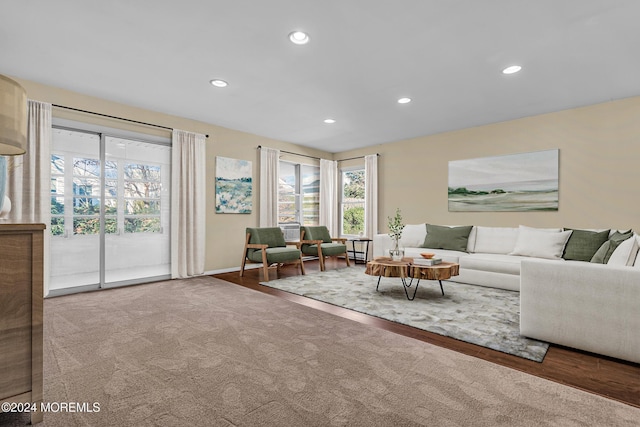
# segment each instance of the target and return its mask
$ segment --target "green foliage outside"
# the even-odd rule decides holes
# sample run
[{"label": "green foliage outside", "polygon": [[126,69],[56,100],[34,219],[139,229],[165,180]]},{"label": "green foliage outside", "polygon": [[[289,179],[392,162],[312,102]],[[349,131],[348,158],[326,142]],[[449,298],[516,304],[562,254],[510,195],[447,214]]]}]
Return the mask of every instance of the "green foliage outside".
[{"label": "green foliage outside", "polygon": [[158,218],[125,218],[125,233],[148,232],[161,232],[160,219]]},{"label": "green foliage outside", "polygon": [[[154,198],[159,191],[160,169],[156,166],[150,166],[138,164],[126,164],[125,169],[125,198],[127,198],[124,225],[124,233],[137,233],[160,232],[160,200],[139,200],[138,198]],[[100,233],[100,199],[91,195],[91,185],[86,183],[93,180],[84,178],[76,183],[77,177],[98,178],[99,162],[91,159],[74,159],[74,194],[84,196],[80,197],[73,197],[73,235],[91,235]],[[64,205],[58,201],[64,198],[59,193],[57,197],[51,197],[51,233],[55,236],[60,236],[65,234]],[[118,224],[116,216],[118,212],[116,198],[107,198],[105,202],[105,234],[113,234],[118,232]],[[52,166],[56,168],[56,172],[64,172],[62,158],[52,155]],[[116,162],[109,162],[108,166],[116,169]],[[140,179],[144,181],[135,181]]]},{"label": "green foliage outside", "polygon": [[364,224],[365,212],[364,207],[358,206],[345,209],[343,215],[343,233],[349,235],[357,235],[364,231]]},{"label": "green foliage outside", "polygon": [[[81,216],[80,218],[76,217],[73,221],[73,234],[77,235],[81,235],[98,234],[100,231],[100,221],[98,217],[82,218]],[[117,223],[116,219],[112,218],[105,218],[105,234],[113,234],[117,232]]]},{"label": "green foliage outside", "polygon": [[52,216],[51,223],[51,231],[52,235],[57,236],[64,234],[64,218],[60,217],[56,217],[55,215],[64,215],[64,205],[58,202],[56,198],[52,197],[51,200],[51,212]]},{"label": "green foliage outside", "polygon": [[365,179],[364,170],[359,170],[357,171],[345,172],[345,175],[349,181],[349,183],[345,183],[344,188],[344,195],[345,199],[356,199],[365,200]]}]

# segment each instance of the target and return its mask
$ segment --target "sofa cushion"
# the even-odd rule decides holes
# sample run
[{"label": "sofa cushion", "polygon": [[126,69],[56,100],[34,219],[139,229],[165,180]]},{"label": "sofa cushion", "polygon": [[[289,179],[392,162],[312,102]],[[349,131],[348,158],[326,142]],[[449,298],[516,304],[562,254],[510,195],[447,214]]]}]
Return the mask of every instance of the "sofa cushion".
[{"label": "sofa cushion", "polygon": [[461,269],[478,270],[489,272],[518,275],[520,274],[520,264],[523,259],[528,259],[528,257],[517,256],[502,254],[492,254],[476,253],[463,257],[461,257],[459,263]]},{"label": "sofa cushion", "polygon": [[469,235],[473,227],[474,226],[461,226],[451,227],[426,224],[427,234],[422,246],[426,248],[443,249],[465,252],[467,250]]},{"label": "sofa cushion", "polygon": [[520,226],[516,246],[510,255],[516,255],[549,259],[561,259],[566,243],[571,235],[572,231],[564,231],[556,232],[545,229],[537,229],[524,226]]},{"label": "sofa cushion", "polygon": [[625,240],[621,243],[616,248],[611,255],[607,263],[608,265],[623,266],[631,266],[634,264],[636,257],[638,253],[639,247],[638,239],[634,237]]},{"label": "sofa cushion", "polygon": [[562,256],[565,260],[590,261],[596,252],[609,237],[610,230],[604,230],[599,232],[593,231],[565,228],[565,231],[569,230],[573,231],[566,245]]},{"label": "sofa cushion", "polygon": [[[421,257],[420,253],[426,252],[430,252],[435,254],[435,258],[439,258],[446,262],[452,262],[459,263],[460,259],[469,255],[467,252],[448,250],[443,249],[425,248],[411,248],[407,247],[405,250],[405,257],[413,258],[417,258]],[[385,256],[389,256],[386,253]]]},{"label": "sofa cushion", "polygon": [[402,246],[407,247],[420,247],[423,243],[425,239],[427,233],[426,224],[408,224],[404,226],[401,237],[400,242]]},{"label": "sofa cushion", "polygon": [[519,229],[514,227],[492,227],[476,226],[476,232],[475,245],[473,250],[475,253],[498,254],[508,254],[514,250],[518,235]]},{"label": "sofa cushion", "polygon": [[599,249],[595,252],[590,262],[596,263],[600,263],[607,264],[610,258],[613,253],[622,242],[632,237],[633,235],[633,230],[629,230],[625,232],[616,231],[611,233],[609,239],[603,243]]}]

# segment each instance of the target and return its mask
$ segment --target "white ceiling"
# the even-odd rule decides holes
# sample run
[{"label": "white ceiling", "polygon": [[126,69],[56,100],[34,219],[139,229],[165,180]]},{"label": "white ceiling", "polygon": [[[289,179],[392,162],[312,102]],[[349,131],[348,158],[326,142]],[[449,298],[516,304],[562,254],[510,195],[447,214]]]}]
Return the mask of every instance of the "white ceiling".
[{"label": "white ceiling", "polygon": [[[0,4],[0,73],[6,74],[114,101],[334,152],[640,95],[640,1],[634,0],[129,0],[2,0]],[[310,33],[311,42],[304,46],[293,45],[286,36],[295,29]],[[500,71],[511,64],[522,64],[522,72],[505,76]],[[215,88],[208,83],[213,77],[229,81],[227,89]],[[402,106],[395,101],[405,95],[414,101]],[[338,120],[334,125],[322,123],[327,116]]]}]

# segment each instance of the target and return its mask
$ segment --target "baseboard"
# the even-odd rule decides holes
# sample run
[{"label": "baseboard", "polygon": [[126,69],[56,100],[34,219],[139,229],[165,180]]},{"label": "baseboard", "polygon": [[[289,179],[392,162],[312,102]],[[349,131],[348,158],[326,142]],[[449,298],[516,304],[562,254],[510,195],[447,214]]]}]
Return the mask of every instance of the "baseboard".
[{"label": "baseboard", "polygon": [[[229,268],[221,269],[205,271],[202,275],[212,275],[225,273],[234,272],[238,272],[240,271],[240,267],[233,267]],[[249,264],[245,266],[245,270],[253,269],[258,268],[262,268],[262,264]]]},{"label": "baseboard", "polygon": [[[227,273],[232,272],[239,272],[241,267],[232,267],[230,268],[221,269],[205,271],[202,275],[211,275]],[[245,266],[245,270],[253,269],[258,268],[262,268],[262,263],[247,263]],[[319,258],[316,256],[303,256],[303,261],[317,260]]]}]

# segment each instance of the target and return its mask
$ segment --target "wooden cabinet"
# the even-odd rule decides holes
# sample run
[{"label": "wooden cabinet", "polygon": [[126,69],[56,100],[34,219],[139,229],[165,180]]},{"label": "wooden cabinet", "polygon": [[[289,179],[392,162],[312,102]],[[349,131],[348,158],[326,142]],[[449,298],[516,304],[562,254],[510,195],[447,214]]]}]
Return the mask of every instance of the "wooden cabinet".
[{"label": "wooden cabinet", "polygon": [[0,223],[0,402],[31,402],[37,405],[38,411],[30,415],[32,423],[43,421],[40,407],[43,397],[43,237],[45,225],[41,224],[22,224]]}]

